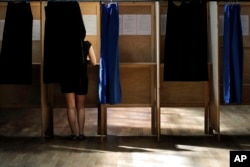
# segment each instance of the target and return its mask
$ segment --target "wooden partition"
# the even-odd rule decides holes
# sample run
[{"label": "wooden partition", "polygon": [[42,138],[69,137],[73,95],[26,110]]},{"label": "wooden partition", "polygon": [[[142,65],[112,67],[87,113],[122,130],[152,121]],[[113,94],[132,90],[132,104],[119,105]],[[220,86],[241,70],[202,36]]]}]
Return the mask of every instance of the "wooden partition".
[{"label": "wooden partition", "polygon": [[100,115],[99,125],[100,125],[99,133],[103,134],[107,134],[107,109],[113,107],[151,107],[151,123],[152,133],[155,133],[156,124],[155,119],[156,114],[155,110],[156,96],[155,88],[156,84],[156,66],[155,43],[155,7],[154,2],[119,2],[120,28],[119,40],[120,68],[120,76],[122,92],[122,103],[113,105],[105,104],[101,106],[103,114],[104,115]]},{"label": "wooden partition", "polygon": [[[249,105],[250,103],[250,95],[249,97],[250,91],[250,65],[249,67],[250,61],[250,33],[249,29],[250,25],[249,23],[250,17],[250,2],[239,2],[240,6],[241,4],[241,9],[240,14],[242,19],[243,39],[244,58],[243,61],[243,90],[242,105]],[[220,100],[221,104],[224,104],[223,95],[223,81],[222,79],[223,65],[223,25],[224,7],[226,3],[227,2],[220,2],[219,5],[219,16],[220,22],[219,26],[220,30],[219,37],[219,53],[220,67],[220,71],[219,75],[220,79],[220,87],[221,93]]]},{"label": "wooden partition", "polygon": [[[211,101],[217,99],[213,96],[218,96],[218,95],[213,88],[214,86],[218,85],[216,79],[213,84],[213,76],[216,76],[218,71],[214,67],[217,61],[216,54],[217,56],[216,49],[215,45],[212,46],[212,42],[216,41],[217,39],[216,33],[215,33],[217,29],[216,25],[210,23],[216,23],[217,18],[216,16],[210,17],[209,16],[208,25],[214,27],[209,27],[209,35],[210,39],[209,44],[210,44],[209,49],[210,49],[208,65],[209,73],[209,81],[197,82],[167,82],[163,80],[164,57],[165,33],[166,28],[167,6],[167,1],[161,1],[159,10],[160,14],[160,28],[161,26],[160,33],[160,63],[158,66],[160,72],[159,81],[160,88],[159,93],[159,102],[160,108],[165,107],[204,107],[204,133],[211,133],[211,129],[215,129],[211,125],[211,121],[210,119],[212,114],[209,112],[213,109],[217,115],[215,115],[214,119],[218,120],[218,107],[210,106],[213,104]],[[208,15],[212,6],[216,11],[217,4],[212,5],[208,1]],[[160,115],[157,120],[158,124],[158,133],[160,133]],[[210,31],[214,29],[215,32]],[[216,50],[212,52],[213,48]],[[160,110],[158,113],[160,114]],[[216,103],[217,106],[219,105]]]},{"label": "wooden partition", "polygon": [[[40,102],[40,77],[39,79],[40,73],[40,56],[41,58],[40,51],[40,2],[30,2],[33,18],[33,26],[32,49],[32,84],[30,85],[12,84],[0,85],[0,107],[3,108],[40,108],[41,103]],[[0,26],[2,31],[0,33],[1,33],[0,38],[0,50],[1,52],[2,40],[2,36],[7,8],[7,1],[5,2],[0,2]]]},{"label": "wooden partition", "polygon": [[[49,137],[54,135],[53,126],[53,108],[60,107],[66,107],[65,99],[62,93],[58,84],[43,84],[43,78],[41,78],[41,93],[42,115],[42,124],[43,134],[42,132],[43,137]],[[100,43],[100,2],[87,2],[79,1],[79,3],[83,17],[84,22],[86,30],[86,36],[85,40],[89,40],[92,44],[96,54],[99,63]],[[87,95],[86,107],[94,107],[98,108],[98,86],[99,66],[92,67],[94,66],[89,65],[88,68],[89,84],[88,97]],[[41,34],[42,42],[41,41],[42,48],[42,62],[43,60],[43,42],[45,19],[45,13],[44,8],[48,2],[42,0],[41,5],[41,12],[42,16],[41,23],[41,30],[42,36]],[[41,76],[43,76],[43,64],[41,67]]]}]

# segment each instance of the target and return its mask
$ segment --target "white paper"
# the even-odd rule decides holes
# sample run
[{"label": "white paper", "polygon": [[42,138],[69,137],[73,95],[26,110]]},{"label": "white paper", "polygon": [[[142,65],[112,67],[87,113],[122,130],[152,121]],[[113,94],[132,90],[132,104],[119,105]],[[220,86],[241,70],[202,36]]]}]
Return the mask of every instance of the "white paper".
[{"label": "white paper", "polygon": [[136,20],[137,22],[136,27],[137,25],[136,30],[136,34],[139,35],[151,35],[151,15],[137,15]]},{"label": "white paper", "polygon": [[164,35],[162,36],[166,35],[166,31],[167,21],[167,16],[168,15],[165,14],[161,15],[161,23],[160,27],[161,35]]},{"label": "white paper", "polygon": [[40,40],[40,20],[33,20],[33,24],[32,35],[32,40]]},{"label": "white paper", "polygon": [[249,16],[247,15],[241,15],[242,30],[243,37],[244,36],[248,36],[249,34]]},{"label": "white paper", "polygon": [[122,28],[123,35],[136,35],[136,15],[123,15],[123,19]]},{"label": "white paper", "polygon": [[82,15],[86,31],[86,35],[97,35],[97,16],[95,15]]},{"label": "white paper", "polygon": [[[33,20],[32,35],[32,40],[40,40],[40,20]],[[0,20],[0,40],[4,39],[3,38],[3,36],[4,26],[5,20]]]},{"label": "white paper", "polygon": [[0,39],[1,41],[3,37],[3,33],[5,20],[0,20]]},{"label": "white paper", "polygon": [[123,23],[123,15],[119,15],[119,35],[123,35],[123,27],[122,29]]}]

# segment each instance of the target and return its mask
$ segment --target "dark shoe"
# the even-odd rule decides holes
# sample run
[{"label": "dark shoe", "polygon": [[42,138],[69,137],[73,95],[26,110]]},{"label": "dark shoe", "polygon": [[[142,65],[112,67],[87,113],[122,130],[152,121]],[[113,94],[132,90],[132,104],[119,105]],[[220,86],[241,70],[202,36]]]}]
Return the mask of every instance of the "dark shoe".
[{"label": "dark shoe", "polygon": [[86,140],[86,136],[84,135],[79,135],[78,139],[81,141],[82,141]]},{"label": "dark shoe", "polygon": [[70,135],[69,139],[75,141],[77,140],[77,136],[75,135]]}]

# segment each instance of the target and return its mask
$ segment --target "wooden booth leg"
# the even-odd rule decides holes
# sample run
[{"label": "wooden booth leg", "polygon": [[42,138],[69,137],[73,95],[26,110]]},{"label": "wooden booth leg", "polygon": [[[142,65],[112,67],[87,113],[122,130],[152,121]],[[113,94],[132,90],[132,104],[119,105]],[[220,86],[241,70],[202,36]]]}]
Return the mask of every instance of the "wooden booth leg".
[{"label": "wooden booth leg", "polygon": [[156,135],[156,122],[157,124],[156,117],[156,110],[154,106],[152,107],[151,108],[151,131],[152,135]]},{"label": "wooden booth leg", "polygon": [[97,128],[98,127],[97,131],[100,136],[101,134],[101,144],[103,141],[103,136],[107,134],[107,113],[106,109],[107,110],[105,106],[101,104],[99,104],[98,107],[98,124]]},{"label": "wooden booth leg", "polygon": [[45,136],[46,138],[50,138],[54,137],[54,128],[53,123],[54,123],[53,119],[54,121],[53,116],[53,85],[48,85],[47,90],[47,94],[48,98],[47,96],[48,101],[47,120],[48,124],[47,122],[48,125],[47,129],[45,131]]},{"label": "wooden booth leg", "polygon": [[205,107],[205,129],[204,130],[205,134],[209,134],[209,128],[210,130],[209,125],[209,109],[206,105]]},{"label": "wooden booth leg", "polygon": [[101,127],[102,123],[101,118],[102,118],[101,114],[102,110],[101,108],[101,104],[98,104],[98,120],[97,131],[98,135],[101,135]]},{"label": "wooden booth leg", "polygon": [[204,121],[205,125],[205,129],[204,130],[205,134],[208,134],[209,132],[209,126],[210,128],[209,123],[209,81],[208,81],[206,82],[205,83],[205,115],[204,119],[205,117],[205,123]]},{"label": "wooden booth leg", "polygon": [[157,141],[159,142],[160,141],[161,129],[161,115],[159,114],[161,114],[160,110],[160,106],[157,106],[156,109],[156,116],[157,122],[156,120],[157,126],[156,125],[157,129],[156,128],[157,132]]},{"label": "wooden booth leg", "polygon": [[98,104],[98,122],[97,131],[98,135],[106,135],[107,133],[107,113],[106,109],[107,110],[105,106],[102,104]]},{"label": "wooden booth leg", "polygon": [[48,126],[46,130],[45,131],[45,137],[48,138],[52,138],[54,136],[54,132],[53,119],[53,107],[49,106],[51,107],[48,107],[48,115],[47,120],[48,118]]}]

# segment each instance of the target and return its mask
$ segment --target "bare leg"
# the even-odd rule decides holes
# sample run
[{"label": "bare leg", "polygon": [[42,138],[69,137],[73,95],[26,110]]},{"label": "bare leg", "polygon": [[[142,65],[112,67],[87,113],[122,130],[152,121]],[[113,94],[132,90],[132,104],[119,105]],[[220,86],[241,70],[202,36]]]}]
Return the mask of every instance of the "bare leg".
[{"label": "bare leg", "polygon": [[77,125],[76,112],[75,96],[75,94],[73,93],[65,93],[65,97],[67,106],[67,112],[68,120],[70,127],[72,136],[73,135],[77,135],[77,128],[76,123]]},{"label": "bare leg", "polygon": [[86,96],[84,95],[78,95],[76,96],[77,102],[77,107],[78,117],[79,133],[80,135],[84,135],[84,131],[85,119],[85,102]]}]

